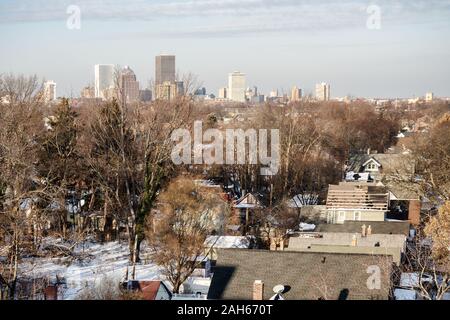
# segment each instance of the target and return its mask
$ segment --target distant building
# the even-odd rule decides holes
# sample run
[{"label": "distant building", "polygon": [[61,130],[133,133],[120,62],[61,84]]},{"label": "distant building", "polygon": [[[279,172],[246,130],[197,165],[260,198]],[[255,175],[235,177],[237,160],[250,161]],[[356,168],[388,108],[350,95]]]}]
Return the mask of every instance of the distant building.
[{"label": "distant building", "polygon": [[139,90],[140,101],[147,102],[148,102],[152,100],[152,90],[149,89]]},{"label": "distant building", "polygon": [[246,85],[245,74],[244,74],[240,72],[236,71],[234,72],[229,74],[228,85],[228,92],[227,90],[228,98],[229,100],[239,102],[244,102],[246,101],[245,96]]},{"label": "distant building", "polygon": [[115,85],[114,82],[114,65],[110,64],[96,64],[95,67],[95,98],[101,98],[105,100],[111,95],[111,87],[113,90]]},{"label": "distant building", "polygon": [[322,82],[323,83],[316,84],[316,99],[320,101],[329,101],[330,99],[330,85],[326,83]]},{"label": "distant building", "polygon": [[275,98],[279,96],[279,94],[278,90],[272,90],[269,94],[269,98]]},{"label": "distant building", "polygon": [[432,102],[434,99],[434,94],[431,92],[427,92],[425,98],[426,102]]},{"label": "distant building", "polygon": [[126,66],[121,70],[120,77],[120,84],[119,84],[121,96],[123,101],[127,103],[137,102],[139,99],[139,83],[136,79],[136,75],[130,67]]},{"label": "distant building", "polygon": [[162,84],[165,82],[169,82],[173,83],[176,79],[175,70],[175,55],[159,55],[155,57],[155,84],[158,85]]},{"label": "distant building", "polygon": [[258,90],[256,86],[252,88],[248,87],[245,92],[245,96],[247,101],[252,101],[253,98],[258,96]]},{"label": "distant building", "polygon": [[56,100],[56,83],[53,81],[46,81],[44,84],[44,98],[46,102],[50,102]]},{"label": "distant building", "polygon": [[184,95],[184,83],[181,81],[176,81],[175,66],[175,55],[160,55],[155,57],[155,86],[154,91],[155,95],[155,99],[160,100],[171,100],[178,96]]},{"label": "distant building", "polygon": [[228,98],[227,93],[227,89],[225,86],[224,88],[220,88],[219,91],[218,98],[221,99],[226,99]]},{"label": "distant building", "polygon": [[297,102],[301,100],[302,96],[302,90],[296,86],[295,85],[292,89],[291,94],[291,99],[289,99],[293,102]]},{"label": "distant building", "polygon": [[199,96],[206,96],[206,88],[204,87],[200,88],[198,88],[194,93],[194,95]]},{"label": "distant building", "polygon": [[156,99],[170,101],[174,99],[178,96],[180,96],[184,95],[184,83],[181,81],[174,82],[166,81],[156,86],[156,90],[155,95],[156,93]]},{"label": "distant building", "polygon": [[264,103],[265,99],[265,96],[263,95],[255,95],[257,96],[253,96],[250,101],[251,103],[256,104]]},{"label": "distant building", "polygon": [[82,89],[80,94],[81,98],[90,99],[95,98],[95,91],[94,87],[90,86],[87,86]]}]

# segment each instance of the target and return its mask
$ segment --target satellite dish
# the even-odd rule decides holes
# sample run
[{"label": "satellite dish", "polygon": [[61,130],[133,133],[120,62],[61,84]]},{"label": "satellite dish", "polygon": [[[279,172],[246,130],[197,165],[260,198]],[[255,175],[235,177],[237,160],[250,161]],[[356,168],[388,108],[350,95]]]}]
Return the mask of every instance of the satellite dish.
[{"label": "satellite dish", "polygon": [[273,288],[273,292],[277,294],[280,294],[284,292],[285,288],[285,286],[283,285],[277,285]]}]

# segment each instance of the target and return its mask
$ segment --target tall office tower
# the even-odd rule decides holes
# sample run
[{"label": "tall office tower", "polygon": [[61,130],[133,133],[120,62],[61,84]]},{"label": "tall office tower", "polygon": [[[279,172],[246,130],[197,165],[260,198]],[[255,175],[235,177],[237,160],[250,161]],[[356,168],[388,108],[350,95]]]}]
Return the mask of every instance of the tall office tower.
[{"label": "tall office tower", "polygon": [[176,81],[175,68],[175,55],[159,55],[155,57],[155,85],[163,84],[164,82],[168,81],[172,83]]},{"label": "tall office tower", "polygon": [[291,102],[297,102],[301,100],[302,96],[302,90],[296,86],[295,85],[292,89],[291,94]]},{"label": "tall office tower", "polygon": [[48,102],[56,100],[56,83],[53,81],[46,81],[44,84],[44,98],[46,102]]},{"label": "tall office tower", "polygon": [[434,99],[434,94],[431,92],[427,92],[425,98],[426,102],[432,102]]},{"label": "tall office tower", "polygon": [[228,88],[227,92],[229,100],[239,102],[244,102],[246,101],[245,96],[245,92],[246,88],[245,83],[245,74],[244,74],[240,72],[236,71],[234,72],[229,74]]},{"label": "tall office tower", "polygon": [[105,65],[101,64],[97,64],[95,67],[95,98],[101,98],[106,100],[110,95],[115,86],[114,81],[114,65],[110,64]]},{"label": "tall office tower", "polygon": [[120,77],[120,84],[119,84],[121,96],[122,96],[122,101],[129,103],[135,102],[139,100],[139,83],[136,79],[136,75],[130,67],[126,66],[121,70]]},{"label": "tall office tower", "polygon": [[316,84],[316,99],[320,101],[329,101],[330,99],[330,85],[326,83],[323,82],[319,84]]},{"label": "tall office tower", "polygon": [[227,93],[227,89],[225,86],[224,88],[220,88],[219,91],[218,98],[221,99],[226,99],[228,98]]}]

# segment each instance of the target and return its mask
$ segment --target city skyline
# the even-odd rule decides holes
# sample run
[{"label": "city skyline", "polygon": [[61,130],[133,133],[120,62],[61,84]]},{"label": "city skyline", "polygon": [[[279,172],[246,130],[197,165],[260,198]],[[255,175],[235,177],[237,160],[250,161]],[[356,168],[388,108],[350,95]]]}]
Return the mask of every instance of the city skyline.
[{"label": "city skyline", "polygon": [[[333,84],[332,97],[355,96],[359,97],[398,98],[421,96],[430,91],[438,97],[450,96],[448,84],[450,80],[450,46],[445,40],[450,33],[450,4],[446,1],[376,1],[380,9],[381,29],[371,30],[367,26],[369,4],[349,0],[314,3],[310,1],[228,0],[206,1],[129,1],[125,3],[114,1],[77,1],[81,14],[80,29],[70,30],[66,25],[70,1],[5,1],[0,4],[0,34],[7,45],[0,54],[0,73],[36,74],[41,78],[58,82],[58,95],[75,96],[87,85],[95,82],[91,72],[92,65],[107,63],[132,66],[143,89],[155,75],[154,56],[167,52],[177,56],[177,74],[192,73],[197,75],[209,92],[216,94],[225,83],[227,74],[237,69],[247,75],[247,83],[267,93],[275,89],[289,93],[293,85],[298,85],[306,95],[315,91],[314,85],[323,81]],[[281,23],[275,18],[281,15],[286,19]],[[33,51],[33,60],[25,57]]]}]

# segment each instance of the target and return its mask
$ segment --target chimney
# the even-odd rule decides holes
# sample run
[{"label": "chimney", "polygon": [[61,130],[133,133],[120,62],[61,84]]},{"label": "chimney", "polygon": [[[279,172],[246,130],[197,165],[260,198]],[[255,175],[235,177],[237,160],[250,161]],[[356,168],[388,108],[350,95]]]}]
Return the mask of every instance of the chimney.
[{"label": "chimney", "polygon": [[367,229],[367,236],[368,236],[372,234],[372,229],[370,224]]},{"label": "chimney", "polygon": [[47,286],[44,290],[44,299],[47,300],[58,300],[58,290],[57,285],[49,285],[51,286]]},{"label": "chimney", "polygon": [[255,280],[253,286],[253,300],[263,300],[264,292],[264,284],[262,280]]},{"label": "chimney", "polygon": [[352,246],[356,247],[357,245],[357,237],[355,233],[352,238],[352,241],[351,246]]},{"label": "chimney", "polygon": [[367,154],[370,155],[371,149],[369,147],[367,150]]},{"label": "chimney", "polygon": [[363,224],[361,228],[362,228],[361,233],[362,237],[366,237],[367,233],[366,234],[367,228],[365,224]]}]

